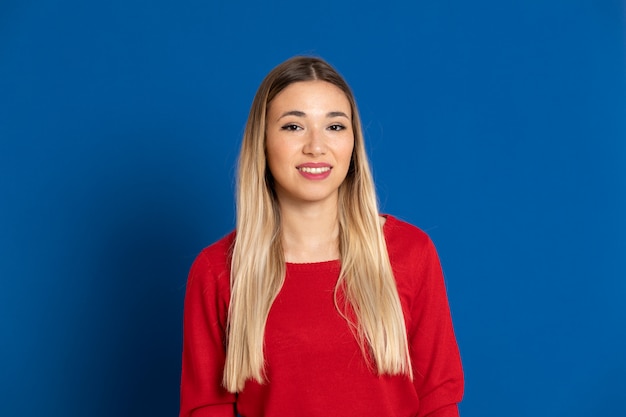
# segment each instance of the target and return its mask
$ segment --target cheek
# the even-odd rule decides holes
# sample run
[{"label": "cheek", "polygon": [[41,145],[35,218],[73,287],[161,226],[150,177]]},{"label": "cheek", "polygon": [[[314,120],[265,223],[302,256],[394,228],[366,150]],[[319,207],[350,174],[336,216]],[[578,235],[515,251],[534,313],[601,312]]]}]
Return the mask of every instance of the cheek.
[{"label": "cheek", "polygon": [[346,143],[342,148],[337,150],[336,157],[338,162],[342,168],[343,173],[341,174],[344,176],[343,181],[350,172],[353,161],[354,148],[353,143]]},{"label": "cheek", "polygon": [[264,150],[265,150],[266,162],[267,160],[268,165],[272,164],[273,162],[277,157],[278,152],[277,151],[276,140],[269,135],[266,135]]},{"label": "cheek", "polygon": [[280,142],[273,140],[267,140],[265,150],[266,162],[267,166],[270,172],[274,177],[282,170],[288,165],[288,157],[289,153],[285,146],[280,144]]},{"label": "cheek", "polygon": [[266,148],[266,166],[272,176],[276,175],[275,174],[277,163],[275,155],[269,147],[267,150]]},{"label": "cheek", "polygon": [[346,144],[343,150],[343,159],[347,161],[348,165],[350,164],[353,158],[354,150],[354,141],[347,143]]}]

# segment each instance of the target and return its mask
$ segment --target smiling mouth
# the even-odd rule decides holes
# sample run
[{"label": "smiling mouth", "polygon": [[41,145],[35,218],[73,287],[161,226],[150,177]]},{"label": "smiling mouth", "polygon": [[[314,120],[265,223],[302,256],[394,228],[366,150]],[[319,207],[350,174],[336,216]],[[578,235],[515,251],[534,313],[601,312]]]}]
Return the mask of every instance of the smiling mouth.
[{"label": "smiling mouth", "polygon": [[327,172],[331,170],[331,167],[299,167],[298,169],[302,172],[313,174],[319,174]]}]

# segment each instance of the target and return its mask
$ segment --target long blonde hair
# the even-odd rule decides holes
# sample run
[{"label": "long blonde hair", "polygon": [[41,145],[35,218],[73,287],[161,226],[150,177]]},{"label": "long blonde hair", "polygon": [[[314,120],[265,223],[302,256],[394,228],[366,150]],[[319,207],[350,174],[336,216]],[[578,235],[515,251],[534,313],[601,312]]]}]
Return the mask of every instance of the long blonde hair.
[{"label": "long blonde hair", "polygon": [[[246,380],[252,378],[260,383],[264,383],[264,332],[269,311],[284,282],[285,274],[285,262],[281,239],[280,212],[265,154],[265,137],[267,108],[272,99],[293,82],[317,80],[328,82],[340,88],[345,94],[351,105],[354,148],[348,173],[339,190],[338,218],[339,224],[339,249],[341,260],[341,272],[335,291],[335,305],[354,329],[368,363],[374,364],[378,374],[399,374],[412,375],[404,318],[380,223],[374,184],[365,150],[362,129],[354,97],[349,87],[336,70],[323,60],[313,57],[294,57],[277,66],[263,80],[254,98],[244,133],[238,165],[236,237],[232,252],[231,277],[231,295],[228,320],[226,355],[223,384],[232,393],[242,391]],[[354,323],[348,317],[347,310],[353,311]],[[340,292],[345,303],[338,301]]]}]

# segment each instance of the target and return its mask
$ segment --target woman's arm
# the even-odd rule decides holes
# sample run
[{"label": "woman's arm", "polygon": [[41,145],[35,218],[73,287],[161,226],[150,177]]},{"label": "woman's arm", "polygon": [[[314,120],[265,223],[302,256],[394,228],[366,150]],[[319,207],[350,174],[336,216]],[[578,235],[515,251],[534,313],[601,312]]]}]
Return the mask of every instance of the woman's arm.
[{"label": "woman's arm", "polygon": [[429,238],[421,248],[420,253],[415,254],[415,272],[416,296],[411,305],[411,329],[409,335],[409,342],[414,374],[414,385],[420,399],[420,408],[419,417],[455,417],[459,416],[457,404],[462,400],[464,385],[464,378],[459,351],[453,329],[450,311],[442,271],[437,253],[432,242]]},{"label": "woman's arm", "polygon": [[233,417],[235,396],[224,389],[221,384],[225,355],[225,329],[228,307],[228,273],[219,258],[213,263],[210,251],[205,250],[198,257],[192,266],[188,280],[185,298],[183,330],[183,347],[180,408],[180,417]]}]

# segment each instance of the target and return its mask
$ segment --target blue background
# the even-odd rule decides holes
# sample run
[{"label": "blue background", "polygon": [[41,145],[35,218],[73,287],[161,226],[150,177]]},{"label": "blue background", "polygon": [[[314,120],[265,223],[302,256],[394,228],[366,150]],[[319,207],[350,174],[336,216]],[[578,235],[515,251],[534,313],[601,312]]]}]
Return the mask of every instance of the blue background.
[{"label": "blue background", "polygon": [[267,71],[294,54],[319,54],[335,65],[351,84],[359,102],[383,210],[416,224],[429,233],[440,251],[466,374],[466,397],[460,408],[464,416],[626,416],[626,264],[625,260],[626,132],[626,30],[624,2],[611,0],[439,1],[334,2],[154,1],[2,0],[0,12],[0,416],[171,416],[177,414],[184,288],[188,268],[199,250],[234,227],[233,176],[240,138],[254,92]]}]

